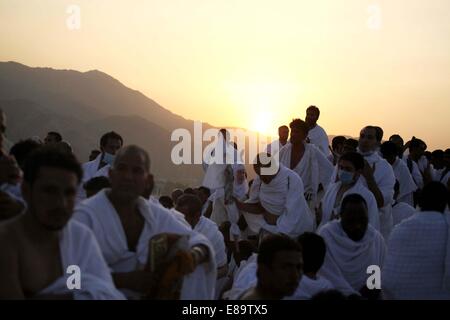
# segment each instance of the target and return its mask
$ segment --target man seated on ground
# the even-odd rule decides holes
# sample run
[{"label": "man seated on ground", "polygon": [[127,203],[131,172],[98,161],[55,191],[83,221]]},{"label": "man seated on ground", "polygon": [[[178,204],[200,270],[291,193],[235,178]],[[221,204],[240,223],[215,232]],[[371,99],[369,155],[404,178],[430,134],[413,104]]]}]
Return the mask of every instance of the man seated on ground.
[{"label": "man seated on ground", "polygon": [[241,295],[240,300],[280,300],[293,294],[297,288],[302,277],[303,269],[303,263],[301,247],[295,240],[283,235],[268,235],[261,243],[259,247],[257,261],[257,283],[255,287],[249,289]]},{"label": "man seated on ground", "polygon": [[314,233],[306,232],[299,237],[298,241],[302,249],[303,265],[303,276],[295,293],[286,299],[293,300],[309,300],[318,293],[334,289],[334,286],[326,279],[317,274],[323,264],[326,252],[326,245],[322,237]]},{"label": "man seated on ground", "polygon": [[[71,220],[74,206],[77,188],[82,176],[81,166],[73,156],[48,147],[35,151],[26,161],[22,191],[27,204],[27,212],[0,225],[0,299],[44,298],[57,299],[61,298],[76,299],[124,299],[123,295],[114,287],[112,277],[99,249],[96,239],[90,230],[76,221]],[[71,266],[77,266],[81,276],[80,290],[70,290],[67,285]]]},{"label": "man seated on ground", "polygon": [[[259,232],[262,228],[265,232],[276,233],[282,233],[294,238],[306,231],[312,231],[313,227],[313,218],[305,199],[303,185],[301,179],[296,173],[282,165],[275,163],[275,159],[268,154],[262,153],[257,156],[254,170],[258,177],[256,177],[251,189],[255,191],[245,203],[235,200],[239,210],[243,212],[248,225],[255,232]],[[272,169],[273,173],[268,174],[264,171]]]},{"label": "man seated on ground", "polygon": [[395,227],[388,243],[388,250],[381,276],[383,294],[385,298],[406,300],[415,299],[450,299],[450,260],[449,249],[450,244],[449,215],[444,213],[449,198],[447,188],[439,182],[432,182],[424,187],[419,203],[421,210]]},{"label": "man seated on ground", "polygon": [[105,259],[109,266],[116,286],[124,291],[129,298],[183,299],[213,299],[217,271],[214,258],[214,251],[209,241],[203,236],[182,223],[168,210],[141,197],[149,181],[150,169],[150,158],[146,151],[136,146],[128,146],[119,151],[109,173],[112,188],[103,190],[93,197],[82,202],[76,209],[75,217],[93,230]]},{"label": "man seated on ground", "polygon": [[364,158],[359,153],[353,152],[349,152],[342,155],[338,162],[338,168],[337,181],[329,185],[325,194],[321,201],[319,207],[316,211],[316,219],[319,226],[323,226],[331,220],[338,219],[338,215],[342,202],[346,195],[355,193],[360,195],[365,199],[368,209],[369,224],[377,230],[380,230],[380,217],[378,207],[375,198],[369,189],[365,186],[361,180],[361,175],[364,168]]},{"label": "man seated on ground", "polygon": [[363,197],[358,194],[350,194],[345,197],[342,202],[340,214],[340,221],[332,221],[321,228],[318,232],[324,239],[327,246],[327,251],[324,263],[318,274],[323,276],[333,284],[336,289],[347,295],[359,294],[367,298],[377,298],[379,294],[379,290],[369,290],[366,285],[368,277],[367,268],[372,265],[382,266],[385,253],[385,245],[384,240],[380,233],[368,224],[367,206]]},{"label": "man seated on ground", "polygon": [[215,257],[217,268],[217,273],[216,298],[218,298],[218,293],[220,293],[224,284],[224,279],[228,272],[227,257],[223,235],[219,230],[215,222],[201,215],[201,202],[196,195],[184,194],[178,199],[177,203],[176,210],[184,214],[186,220],[194,231],[196,231],[205,236],[211,243],[215,253]]}]

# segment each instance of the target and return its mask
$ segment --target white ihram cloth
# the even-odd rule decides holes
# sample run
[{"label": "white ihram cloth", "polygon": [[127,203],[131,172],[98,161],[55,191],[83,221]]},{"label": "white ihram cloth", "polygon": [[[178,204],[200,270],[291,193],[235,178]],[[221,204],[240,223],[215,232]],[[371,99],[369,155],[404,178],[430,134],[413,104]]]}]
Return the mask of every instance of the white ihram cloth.
[{"label": "white ihram cloth", "polygon": [[358,293],[361,288],[366,285],[366,282],[369,276],[367,273],[367,268],[372,265],[382,266],[386,248],[384,240],[379,232],[369,225],[364,236],[361,240],[356,242],[350,239],[342,228],[340,221],[332,221],[327,224],[317,231],[324,238],[327,248],[324,264],[317,274],[324,277],[332,283],[336,289],[347,295]]},{"label": "white ihram cloth", "polygon": [[[39,293],[42,294],[62,294],[73,293],[76,300],[108,300],[125,299],[121,292],[115,288],[110,271],[103,257],[96,239],[92,232],[85,226],[75,220],[71,219],[60,233],[60,252],[63,271],[65,275],[58,279],[52,284]],[[81,288],[70,290],[67,285],[67,280],[73,273],[65,273],[72,264],[80,268],[80,280]]]},{"label": "white ihram cloth", "polygon": [[250,229],[254,232],[259,232],[260,227],[272,233],[282,233],[292,237],[297,237],[307,231],[313,231],[313,218],[304,196],[303,184],[300,177],[296,173],[280,164],[278,173],[272,181],[268,184],[263,183],[258,177],[254,179],[251,196],[247,203],[255,203],[259,202],[266,211],[278,217],[276,225],[270,225],[266,223],[262,215],[257,215],[244,212],[244,216],[246,219]]},{"label": "white ihram cloth", "polygon": [[[304,192],[311,195],[310,202],[312,208],[316,206],[318,188],[320,183],[325,188],[328,186],[333,172],[333,166],[329,161],[324,154],[319,151],[313,144],[304,144],[305,148],[304,154],[302,158],[293,170],[302,180],[304,187]],[[287,143],[280,151],[279,156],[279,162],[289,169],[291,164],[292,145],[291,143]]]},{"label": "white ihram cloth", "polygon": [[251,288],[256,286],[257,282],[257,254],[255,253],[246,261],[242,261],[239,268],[235,274],[233,283],[232,288],[228,291],[224,293],[223,298],[229,300],[237,300],[245,292]]},{"label": "white ihram cloth", "polygon": [[139,212],[145,220],[145,224],[139,239],[135,253],[129,250],[124,230],[117,212],[109,200],[106,194],[111,189],[104,189],[95,196],[84,201],[75,209],[75,218],[92,229],[97,239],[104,257],[112,272],[129,272],[141,269],[145,266],[148,260],[149,246],[149,240],[156,235],[163,233],[171,233],[189,236],[189,243],[191,247],[197,245],[205,245],[209,250],[209,261],[197,267],[193,273],[185,276],[182,288],[180,299],[212,299],[214,295],[215,282],[217,273],[213,249],[210,242],[202,235],[194,231],[174,217],[173,213],[166,209],[148,202],[143,198],[139,198],[138,203]]},{"label": "white ihram cloth", "polygon": [[314,128],[310,129],[308,133],[308,136],[310,143],[315,145],[326,157],[330,155],[332,153],[331,152],[329,148],[329,140],[325,130],[320,126],[317,123]]},{"label": "white ihram cloth", "polygon": [[284,298],[284,300],[309,300],[317,294],[321,292],[335,289],[332,283],[326,279],[317,275],[315,280],[305,275],[303,275],[301,279],[298,287],[293,295],[288,297]]},{"label": "white ihram cloth", "polygon": [[438,212],[419,212],[410,218],[402,222],[394,228],[388,244],[388,251],[382,271],[382,289],[384,297],[388,299],[450,299],[450,256],[449,233],[449,215]]},{"label": "white ihram cloth", "polygon": [[356,183],[348,190],[343,194],[342,199],[335,208],[336,197],[338,192],[341,187],[342,183],[340,181],[330,184],[324,196],[321,201],[322,207],[322,220],[319,226],[320,227],[324,225],[329,222],[333,214],[333,210],[336,215],[339,215],[340,207],[342,201],[347,195],[352,194],[358,194],[362,196],[366,202],[368,208],[368,212],[369,224],[373,226],[378,232],[380,229],[380,216],[375,197],[372,193],[363,183],[361,177],[360,177]]},{"label": "white ihram cloth", "polygon": [[402,161],[406,164],[409,171],[412,176],[415,183],[419,189],[423,189],[424,185],[423,177],[418,165],[415,161],[411,160],[410,163],[411,168],[409,168],[408,163],[408,158],[407,156],[403,156],[402,159]]},{"label": "white ihram cloth", "polygon": [[392,205],[392,209],[393,225],[395,226],[404,220],[407,219],[417,213],[417,210],[413,207],[406,203],[402,202],[396,202]]},{"label": "white ihram cloth", "polygon": [[[364,158],[369,164],[372,168],[375,164],[374,180],[383,196],[384,204],[383,208],[379,208],[380,214],[380,231],[384,238],[387,240],[391,231],[393,226],[392,212],[391,202],[392,204],[394,193],[395,179],[395,175],[392,166],[376,152],[375,152],[370,155],[364,156]],[[363,177],[364,182],[367,187],[367,183]]]},{"label": "white ihram cloth", "polygon": [[199,222],[195,225],[194,230],[199,233],[204,235],[211,243],[215,253],[215,258],[217,267],[219,268],[223,266],[227,263],[227,257],[225,247],[224,239],[222,234],[215,223],[209,219],[205,217],[201,216]]},{"label": "white ihram cloth", "polygon": [[396,201],[406,203],[413,207],[414,204],[413,197],[413,193],[417,190],[417,186],[413,179],[405,162],[397,158],[392,166],[396,180],[399,182],[399,194]]}]

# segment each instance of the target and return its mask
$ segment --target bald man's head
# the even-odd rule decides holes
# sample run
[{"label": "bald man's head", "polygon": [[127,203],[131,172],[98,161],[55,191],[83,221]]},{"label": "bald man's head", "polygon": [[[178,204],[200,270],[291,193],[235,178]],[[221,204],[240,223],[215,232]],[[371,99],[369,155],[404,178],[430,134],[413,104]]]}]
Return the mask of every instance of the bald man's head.
[{"label": "bald man's head", "polygon": [[144,194],[145,194],[149,181],[153,177],[150,173],[150,158],[147,152],[143,149],[135,145],[131,145],[123,148],[118,152],[109,173],[111,182],[112,196],[116,198],[117,201],[124,202],[135,200]]}]

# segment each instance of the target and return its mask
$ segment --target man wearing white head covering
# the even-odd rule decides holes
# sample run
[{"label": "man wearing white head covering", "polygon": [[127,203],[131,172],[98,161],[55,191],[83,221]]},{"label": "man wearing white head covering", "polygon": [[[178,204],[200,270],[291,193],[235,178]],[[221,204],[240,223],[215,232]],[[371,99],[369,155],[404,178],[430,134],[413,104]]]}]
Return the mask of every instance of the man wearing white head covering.
[{"label": "man wearing white head covering", "polygon": [[309,143],[314,144],[327,158],[331,153],[329,146],[329,140],[327,135],[325,131],[322,127],[317,124],[317,120],[319,119],[320,114],[320,110],[315,106],[311,106],[307,108],[306,113],[305,121],[309,129],[308,133],[308,137]]},{"label": "man wearing white head covering", "polygon": [[343,200],[347,194],[358,194],[362,196],[366,202],[368,209],[369,224],[379,232],[380,226],[380,216],[377,204],[374,196],[367,188],[362,181],[360,176],[363,168],[364,168],[364,159],[359,153],[353,152],[342,154],[338,162],[338,174],[337,181],[329,185],[325,194],[321,201],[318,211],[319,226],[323,226],[331,220],[339,218],[338,214]]},{"label": "man wearing white head covering", "polygon": [[[110,171],[111,189],[104,189],[95,196],[84,201],[76,208],[75,218],[93,230],[106,261],[111,269],[115,285],[131,298],[150,295],[166,299],[213,299],[216,273],[213,247],[207,239],[179,221],[168,210],[141,197],[147,184],[150,167],[149,155],[142,149],[136,146],[129,146],[120,150]],[[160,260],[157,254],[167,252]],[[181,288],[172,285],[175,283],[180,284]],[[155,272],[159,274],[158,278],[154,277]]]},{"label": "man wearing white head covering", "polygon": [[372,126],[367,126],[361,130],[360,134],[358,151],[362,154],[365,160],[365,165],[363,172],[364,181],[369,190],[374,194],[380,213],[380,231],[384,238],[387,240],[393,225],[391,209],[392,210],[391,204],[393,200],[395,180],[395,175],[391,165],[377,153],[377,148],[381,142],[381,137],[379,134],[379,130]]},{"label": "man wearing white head covering", "polygon": [[236,201],[237,206],[243,213],[249,227],[253,232],[258,232],[262,229],[271,233],[282,233],[294,238],[307,231],[312,231],[313,227],[313,218],[305,199],[302,181],[296,173],[283,166],[276,163],[275,159],[267,154],[259,154],[254,165],[254,170],[258,176],[254,180],[249,200],[244,203]]},{"label": "man wearing white head covering", "polygon": [[399,183],[399,192],[397,202],[404,202],[412,206],[414,205],[413,194],[418,188],[413,179],[410,173],[406,164],[397,157],[397,147],[393,142],[387,141],[381,145],[380,151],[384,159],[393,167],[394,173],[396,179]]},{"label": "man wearing white head covering", "polygon": [[319,273],[333,284],[337,290],[341,291],[344,295],[360,294],[364,296],[370,296],[369,291],[366,285],[368,277],[367,270],[368,267],[374,265],[381,267],[383,263],[385,252],[385,244],[381,234],[368,224],[367,207],[363,198],[357,194],[350,194],[343,199],[340,213],[341,221],[333,221],[328,223],[318,230],[318,234],[323,237],[327,246],[327,251],[324,263]]},{"label": "man wearing white head covering", "polygon": [[388,244],[388,251],[382,271],[382,290],[385,298],[406,300],[417,299],[450,299],[450,240],[449,236],[450,230],[449,215],[444,213],[448,200],[448,190],[441,184],[437,182],[432,182],[424,187],[420,202],[421,212],[416,213],[410,218],[402,222],[394,228]]},{"label": "man wearing white head covering", "polygon": [[306,199],[312,211],[318,204],[318,198],[319,186],[326,188],[331,178],[333,171],[333,166],[322,152],[317,149],[315,145],[304,143],[308,132],[306,123],[299,119],[295,119],[290,123],[291,133],[290,142],[283,147],[279,153],[279,160],[281,164],[297,173],[303,182]]}]

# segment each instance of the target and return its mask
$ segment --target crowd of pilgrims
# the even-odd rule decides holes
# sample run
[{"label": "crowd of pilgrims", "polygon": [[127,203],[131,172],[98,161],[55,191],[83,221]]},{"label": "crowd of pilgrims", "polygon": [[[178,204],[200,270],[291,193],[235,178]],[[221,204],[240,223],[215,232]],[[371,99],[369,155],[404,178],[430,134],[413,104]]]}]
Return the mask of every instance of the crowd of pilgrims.
[{"label": "crowd of pilgrims", "polygon": [[[43,142],[38,136],[19,141],[6,149],[7,125],[7,114],[0,110],[0,299],[140,299],[245,300],[450,299],[450,149],[429,151],[424,140],[414,137],[405,141],[398,133],[383,141],[383,128],[369,125],[362,128],[358,139],[335,136],[330,144],[325,130],[317,124],[320,114],[318,107],[309,106],[304,120],[294,119],[290,124],[278,127],[279,139],[274,141],[247,168],[241,161],[204,163],[204,176],[202,184],[157,197],[152,194],[158,173],[151,170],[151,156],[141,147],[127,144],[118,132],[106,132],[99,140],[99,150],[92,150],[88,162],[80,163],[68,143],[59,132],[49,131]],[[239,158],[239,149],[226,129],[220,129],[217,138],[221,145],[210,156]],[[247,169],[253,169],[255,178],[249,181]]]}]

